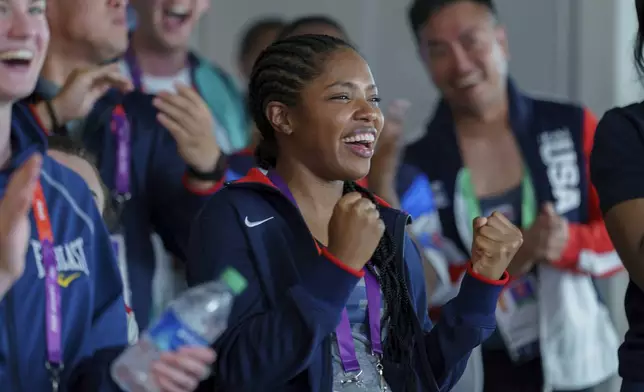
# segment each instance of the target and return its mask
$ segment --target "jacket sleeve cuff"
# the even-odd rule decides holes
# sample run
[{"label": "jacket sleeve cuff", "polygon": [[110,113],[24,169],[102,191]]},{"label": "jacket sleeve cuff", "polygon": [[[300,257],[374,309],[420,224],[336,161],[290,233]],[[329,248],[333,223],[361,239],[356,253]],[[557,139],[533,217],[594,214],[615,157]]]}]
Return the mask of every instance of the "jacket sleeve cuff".
[{"label": "jacket sleeve cuff", "polygon": [[338,267],[355,276],[358,278],[364,277],[365,272],[362,270],[356,270],[350,267],[343,263],[336,257],[332,254],[325,248],[321,248],[321,254],[330,261]]},{"label": "jacket sleeve cuff", "polygon": [[224,186],[225,182],[225,177],[221,179],[208,188],[203,188],[195,187],[191,181],[189,176],[187,172],[182,176],[182,184],[189,192],[198,196],[208,196],[213,194]]},{"label": "jacket sleeve cuff", "polygon": [[503,286],[508,283],[509,279],[509,275],[507,271],[504,271],[501,279],[497,280],[493,280],[475,272],[473,268],[471,261],[467,267],[467,273],[471,276],[484,283],[491,285]]},{"label": "jacket sleeve cuff", "polygon": [[498,299],[505,285],[509,279],[509,275],[505,271],[502,279],[497,281],[491,280],[481,276],[475,273],[469,268],[461,283],[459,294],[454,299],[454,306],[462,314],[468,313],[491,316],[493,321]]},{"label": "jacket sleeve cuff", "polygon": [[577,236],[576,224],[572,223],[568,223],[568,241],[564,250],[561,255],[561,257],[557,262],[552,263],[554,267],[565,269],[572,268],[576,267],[579,257],[580,248]]}]

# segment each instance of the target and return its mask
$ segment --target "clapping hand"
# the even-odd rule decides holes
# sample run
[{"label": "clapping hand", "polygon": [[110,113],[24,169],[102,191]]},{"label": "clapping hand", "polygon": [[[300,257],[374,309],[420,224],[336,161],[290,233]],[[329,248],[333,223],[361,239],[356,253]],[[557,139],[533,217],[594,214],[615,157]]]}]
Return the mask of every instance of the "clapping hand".
[{"label": "clapping hand", "polygon": [[179,84],[176,93],[166,92],[160,92],[153,101],[154,106],[159,110],[158,121],[170,132],[177,143],[179,153],[188,165],[200,172],[208,173],[214,170],[220,157],[221,152],[213,131],[214,121],[210,109],[194,88]]},{"label": "clapping hand", "polygon": [[31,231],[31,227],[29,219],[35,188],[38,182],[42,160],[41,156],[36,153],[12,174],[4,195],[0,201],[0,276],[3,282],[13,283],[22,276],[25,266],[25,260]]}]

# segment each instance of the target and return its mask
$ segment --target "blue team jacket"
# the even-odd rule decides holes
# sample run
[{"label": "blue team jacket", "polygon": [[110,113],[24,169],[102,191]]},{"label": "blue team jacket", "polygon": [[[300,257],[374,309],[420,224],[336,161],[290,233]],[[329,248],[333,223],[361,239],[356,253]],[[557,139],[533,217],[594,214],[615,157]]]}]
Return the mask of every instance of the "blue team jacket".
[{"label": "blue team jacket", "polygon": [[[330,337],[339,322],[342,309],[360,279],[320,252],[297,208],[281,194],[259,170],[253,169],[246,178],[228,185],[213,196],[196,220],[191,234],[188,273],[189,285],[196,285],[216,278],[223,267],[232,266],[248,279],[248,288],[238,297],[229,320],[229,328],[215,345],[218,355],[213,379],[201,386],[203,391],[215,389],[219,392],[266,391],[296,391],[331,392],[332,384]],[[419,253],[406,236],[405,229],[410,217],[398,211],[383,206],[381,216],[398,245],[397,261],[406,272],[410,298],[417,312],[415,362],[419,391],[447,391],[462,374],[471,350],[489,336],[495,328],[494,310],[501,286],[484,282],[469,275],[463,281],[460,295],[447,305],[441,321],[433,329],[426,313],[427,307],[423,274]],[[404,391],[404,378],[396,364],[385,363],[385,375],[394,392]],[[248,222],[266,220],[263,224],[253,225]]]},{"label": "blue team jacket", "polygon": [[[508,81],[509,123],[522,155],[524,168],[522,218],[522,225],[529,228],[544,202],[552,202],[557,213],[568,221],[568,243],[559,260],[546,265],[538,265],[536,294],[539,300],[541,356],[544,364],[544,377],[556,390],[576,390],[598,384],[616,372],[617,362],[616,354],[617,337],[605,310],[593,285],[592,277],[607,277],[623,268],[605,229],[597,195],[589,177],[589,160],[597,121],[588,110],[578,105],[535,99],[523,94],[512,81]],[[477,214],[478,200],[469,180],[469,169],[464,165],[458,143],[454,120],[448,104],[444,100],[439,103],[423,137],[406,149],[405,162],[418,168],[429,178],[445,243],[443,249],[450,251],[449,259],[455,273],[469,257],[472,236],[471,223],[473,216]],[[582,303],[586,312],[576,312]],[[590,357],[598,357],[598,361],[586,361]]]},{"label": "blue team jacket", "polygon": [[[53,229],[54,248],[59,269],[59,283],[61,287],[64,366],[60,391],[113,391],[118,390],[109,377],[109,365],[127,344],[126,316],[120,274],[111,248],[109,236],[87,186],[79,176],[45,156],[40,177]],[[45,296],[44,272],[40,252],[40,245],[33,214],[30,214],[31,234],[24,274],[0,302],[0,383],[2,391],[15,392],[47,391],[52,389],[46,369]],[[11,173],[35,152],[45,154],[45,140],[26,107],[18,105],[14,108],[11,135],[13,154],[9,167],[0,172],[0,197],[2,196]]]},{"label": "blue team jacket", "polygon": [[[547,201],[553,202],[558,213],[570,222],[570,235],[573,239],[561,263],[567,269],[576,269],[581,249],[608,256],[598,258],[596,269],[599,275],[614,273],[620,264],[603,226],[598,198],[588,176],[589,157],[597,121],[587,109],[575,105],[534,99],[523,94],[510,80],[508,84],[509,104],[509,121],[521,151],[536,207]],[[471,221],[469,214],[460,214],[462,201],[467,196],[460,183],[464,166],[454,130],[454,120],[446,101],[441,101],[438,106],[423,138],[408,147],[405,153],[405,163],[417,168],[429,178],[440,216],[443,232],[466,255],[471,244],[463,240],[462,227],[470,227]]]},{"label": "blue team jacket", "polygon": [[97,157],[99,172],[108,189],[115,190],[115,182],[117,140],[111,128],[111,114],[117,105],[123,105],[131,127],[131,164],[130,169],[131,199],[125,203],[117,229],[112,234],[113,245],[117,251],[119,266],[127,268],[127,276],[132,296],[132,308],[142,331],[149,324],[152,305],[152,284],[156,263],[151,234],[157,232],[163,240],[164,246],[175,256],[184,259],[191,222],[210,195],[210,190],[203,192],[189,189],[184,180],[186,164],[178,153],[176,142],[165,128],[160,125],[156,119],[157,111],[152,104],[152,96],[137,91],[125,95],[112,91],[98,101],[84,123],[82,141],[85,147]]}]

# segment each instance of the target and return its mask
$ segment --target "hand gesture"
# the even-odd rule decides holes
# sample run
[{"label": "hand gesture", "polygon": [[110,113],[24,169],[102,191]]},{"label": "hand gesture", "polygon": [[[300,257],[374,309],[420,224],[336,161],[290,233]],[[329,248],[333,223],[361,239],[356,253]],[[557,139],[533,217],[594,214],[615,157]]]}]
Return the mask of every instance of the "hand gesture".
[{"label": "hand gesture", "polygon": [[471,260],[475,272],[488,278],[494,280],[500,279],[524,241],[521,231],[515,226],[502,214],[495,211],[489,218],[479,217],[473,220],[473,231],[474,235],[471,252],[472,256]]},{"label": "hand gesture", "polygon": [[0,274],[13,282],[22,276],[25,266],[25,260],[31,229],[29,218],[29,213],[31,209],[35,187],[39,178],[42,159],[41,155],[34,155],[12,174],[4,195],[0,201]]},{"label": "hand gesture", "polygon": [[543,261],[554,262],[560,259],[567,245],[569,237],[567,220],[559,216],[556,212],[552,203],[549,202],[544,204],[534,224],[527,230],[525,235],[526,241],[525,248],[533,261]]},{"label": "hand gesture", "polygon": [[177,143],[179,152],[188,165],[201,172],[210,172],[214,170],[221,152],[213,132],[214,119],[208,106],[193,88],[183,85],[177,85],[177,93],[160,92],[154,100],[154,105],[160,112],[157,117],[159,122],[171,133]]},{"label": "hand gesture", "polygon": [[96,101],[104,95],[110,88],[116,88],[124,92],[132,90],[133,86],[126,76],[122,75],[118,63],[113,63],[107,65],[77,69],[72,72],[61,89],[58,95],[51,101],[57,118],[61,125],[75,119],[86,117],[95,105]]},{"label": "hand gesture", "polygon": [[352,192],[343,196],[336,205],[329,223],[329,242],[328,251],[353,270],[361,270],[371,258],[385,230],[385,226],[375,204],[358,192]]},{"label": "hand gesture", "polygon": [[210,375],[210,368],[216,357],[214,351],[208,347],[187,347],[182,348],[175,352],[166,352],[161,355],[161,358],[152,365],[152,374],[157,384],[162,392],[189,392],[194,391],[200,382]]}]

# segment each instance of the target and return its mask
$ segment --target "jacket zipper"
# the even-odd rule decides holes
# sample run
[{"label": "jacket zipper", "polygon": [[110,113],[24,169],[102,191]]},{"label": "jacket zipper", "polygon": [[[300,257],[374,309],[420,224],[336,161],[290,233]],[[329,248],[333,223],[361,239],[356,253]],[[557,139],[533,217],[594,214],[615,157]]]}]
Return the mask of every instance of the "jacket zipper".
[{"label": "jacket zipper", "polygon": [[12,374],[13,382],[15,386],[14,391],[19,392],[23,390],[21,383],[21,379],[19,369],[19,360],[17,342],[17,335],[14,317],[14,304],[12,290],[9,290],[5,296],[5,309],[7,330],[8,332],[9,358]]},{"label": "jacket zipper", "polygon": [[331,351],[331,336],[333,335],[328,335],[323,344],[324,361],[325,371],[323,374],[324,378],[323,376],[321,392],[331,392],[333,385],[333,374],[331,356],[332,356]]}]

